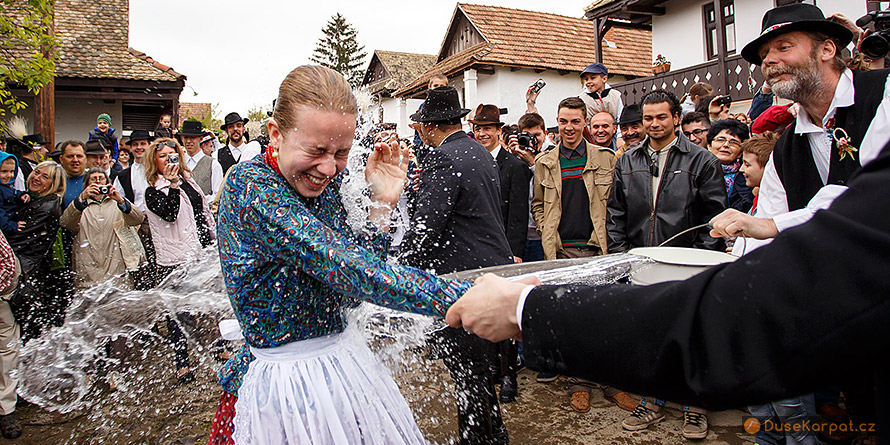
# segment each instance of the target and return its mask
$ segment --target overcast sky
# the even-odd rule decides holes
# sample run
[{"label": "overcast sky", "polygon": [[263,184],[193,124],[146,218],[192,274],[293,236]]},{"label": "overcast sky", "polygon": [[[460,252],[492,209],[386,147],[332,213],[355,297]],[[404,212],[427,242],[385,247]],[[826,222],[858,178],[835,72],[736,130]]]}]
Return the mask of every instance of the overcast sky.
[{"label": "overcast sky", "polygon": [[[296,66],[307,63],[326,23],[338,11],[357,29],[359,41],[368,53],[365,68],[374,49],[433,54],[437,54],[457,2],[392,0],[349,1],[345,0],[299,1],[273,0],[236,1],[232,0],[130,0],[129,45],[187,76],[186,87],[179,99],[184,102],[203,102],[219,104],[219,117],[233,110],[242,114],[255,105],[268,107],[285,75]],[[589,0],[574,1],[486,0],[477,3],[581,17]]]}]

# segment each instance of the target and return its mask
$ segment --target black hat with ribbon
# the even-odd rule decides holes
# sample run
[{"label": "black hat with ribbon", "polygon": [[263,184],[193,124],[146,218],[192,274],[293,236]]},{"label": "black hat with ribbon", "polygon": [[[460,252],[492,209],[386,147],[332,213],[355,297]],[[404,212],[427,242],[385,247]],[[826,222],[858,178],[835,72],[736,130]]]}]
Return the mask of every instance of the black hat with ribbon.
[{"label": "black hat with ribbon", "polygon": [[794,31],[805,31],[822,33],[837,39],[841,45],[837,50],[839,51],[851,42],[853,37],[853,32],[839,23],[825,18],[821,9],[813,4],[798,3],[777,7],[766,12],[762,21],[762,32],[758,37],[743,48],[741,54],[746,61],[756,65],[763,64],[759,53],[762,45],[779,35]]},{"label": "black hat with ribbon", "polygon": [[188,120],[183,123],[182,128],[178,135],[185,136],[203,136],[204,132],[202,123],[198,121]]},{"label": "black hat with ribbon", "polygon": [[443,86],[428,91],[427,96],[420,110],[410,116],[411,120],[417,122],[446,122],[459,119],[467,115],[472,110],[463,108],[462,109],[457,91],[454,87],[448,86]]},{"label": "black hat with ribbon", "polygon": [[244,118],[242,119],[240,115],[236,112],[232,112],[226,115],[222,127],[221,125],[221,130],[225,131],[228,126],[235,123],[240,121],[243,125],[249,122],[249,118]]}]

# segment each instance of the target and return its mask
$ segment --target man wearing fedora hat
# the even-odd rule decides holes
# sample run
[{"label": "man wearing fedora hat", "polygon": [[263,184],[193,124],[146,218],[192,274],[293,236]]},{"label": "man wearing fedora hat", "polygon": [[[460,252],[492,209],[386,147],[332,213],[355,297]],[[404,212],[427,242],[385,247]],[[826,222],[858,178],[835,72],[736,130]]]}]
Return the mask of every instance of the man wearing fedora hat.
[{"label": "man wearing fedora hat", "polygon": [[624,153],[631,147],[641,142],[646,135],[645,129],[642,122],[642,113],[638,104],[630,104],[623,108],[621,115],[618,121],[618,125],[621,132],[623,143],[616,151],[616,157],[620,157]]},{"label": "man wearing fedora hat", "polygon": [[212,197],[220,187],[224,178],[223,168],[217,160],[205,154],[201,147],[202,139],[210,133],[204,131],[202,123],[198,121],[185,121],[179,134],[182,140],[186,153],[186,166],[191,170],[195,180],[205,195]]},{"label": "man wearing fedora hat", "polygon": [[[408,232],[402,242],[402,262],[413,266],[445,273],[512,263],[512,253],[505,234],[501,215],[499,181],[496,161],[479,143],[470,139],[462,129],[461,120],[471,110],[462,108],[455,87],[445,86],[430,90],[420,110],[410,118],[419,124],[419,133],[424,143],[433,147],[425,157],[421,168],[415,206]],[[457,387],[459,443],[504,443],[508,441],[506,429],[502,421],[494,383],[489,373],[491,343],[472,336],[459,329],[447,328],[438,335],[443,342],[444,360]]]},{"label": "man wearing fedora hat", "polygon": [[215,157],[221,165],[224,173],[228,172],[231,167],[242,161],[250,160],[260,153],[261,147],[259,143],[253,142],[248,143],[244,137],[244,125],[250,120],[247,118],[243,118],[236,112],[230,112],[225,118],[221,129],[226,132],[228,136],[226,145],[215,153]]},{"label": "man wearing fedora hat", "polygon": [[85,142],[86,169],[95,168],[97,167],[102,169],[110,176],[109,162],[110,154],[103,142],[97,139]]}]

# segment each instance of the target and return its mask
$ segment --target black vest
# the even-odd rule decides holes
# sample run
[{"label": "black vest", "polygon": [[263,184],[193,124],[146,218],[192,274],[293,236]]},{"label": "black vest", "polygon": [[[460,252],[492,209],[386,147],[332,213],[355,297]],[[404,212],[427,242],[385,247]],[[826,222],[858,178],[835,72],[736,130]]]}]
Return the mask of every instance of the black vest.
[{"label": "black vest", "polygon": [[[814,161],[807,134],[795,134],[796,122],[795,127],[786,129],[776,145],[773,154],[773,161],[779,177],[786,192],[786,198],[789,210],[803,209],[822,187],[829,184],[845,185],[854,172],[860,169],[859,152],[854,152],[855,160],[848,155],[842,161],[836,143],[832,141],[828,180],[824,185]],[[884,95],[884,89],[890,69],[871,71],[853,71],[854,97],[854,105],[837,109],[835,116],[835,128],[843,128],[848,135],[851,145],[857,148],[861,145],[863,138],[873,119]]]},{"label": "black vest", "polygon": [[128,167],[117,174],[116,178],[120,183],[125,197],[129,202],[133,203],[135,199],[134,196],[134,192],[132,187],[131,174],[131,167]]},{"label": "black vest", "polygon": [[228,144],[222,148],[218,152],[218,161],[221,165],[225,175],[231,167],[235,165],[238,161],[233,156],[230,149]]}]

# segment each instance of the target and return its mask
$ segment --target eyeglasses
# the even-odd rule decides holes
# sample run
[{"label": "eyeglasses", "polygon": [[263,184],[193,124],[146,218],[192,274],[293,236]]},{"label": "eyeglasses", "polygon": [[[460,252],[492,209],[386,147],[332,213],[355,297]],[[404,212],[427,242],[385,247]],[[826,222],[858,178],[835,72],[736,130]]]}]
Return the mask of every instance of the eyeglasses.
[{"label": "eyeglasses", "polygon": [[718,146],[722,146],[728,143],[731,148],[736,149],[741,148],[741,143],[737,140],[721,136],[713,139],[711,143]]},{"label": "eyeglasses", "polygon": [[651,173],[653,177],[658,177],[659,173],[658,158],[659,152],[655,151],[650,156],[649,168]]},{"label": "eyeglasses", "polygon": [[688,138],[689,138],[693,135],[697,136],[695,137],[699,137],[706,132],[710,130],[706,128],[707,129],[696,129],[690,132],[684,131],[683,132],[684,135]]}]

